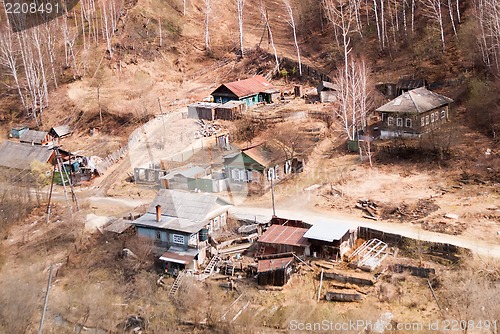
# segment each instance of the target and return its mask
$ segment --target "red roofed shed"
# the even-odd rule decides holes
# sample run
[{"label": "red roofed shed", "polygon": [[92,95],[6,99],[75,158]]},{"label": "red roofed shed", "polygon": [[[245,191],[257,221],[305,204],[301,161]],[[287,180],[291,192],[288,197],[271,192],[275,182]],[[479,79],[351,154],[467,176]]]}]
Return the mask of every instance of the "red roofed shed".
[{"label": "red roofed shed", "polygon": [[259,239],[258,242],[262,247],[269,247],[274,249],[276,253],[284,253],[293,252],[299,255],[309,255],[310,244],[304,236],[308,229],[302,228],[278,225],[271,225]]}]

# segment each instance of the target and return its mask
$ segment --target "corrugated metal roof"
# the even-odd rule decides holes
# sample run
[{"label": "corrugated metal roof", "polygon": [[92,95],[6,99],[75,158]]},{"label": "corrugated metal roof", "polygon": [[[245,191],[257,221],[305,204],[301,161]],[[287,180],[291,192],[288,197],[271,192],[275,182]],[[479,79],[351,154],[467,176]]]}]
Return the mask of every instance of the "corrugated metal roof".
[{"label": "corrugated metal roof", "polygon": [[265,232],[258,240],[258,242],[266,243],[271,244],[281,244],[286,245],[297,246],[302,247],[310,245],[308,241],[304,238],[304,234],[306,233],[308,229],[285,226],[279,225],[271,225]]},{"label": "corrugated metal roof", "polygon": [[176,175],[183,175],[181,176],[192,178],[197,176],[201,174],[205,174],[205,168],[198,166],[193,166],[191,167],[177,170],[170,173],[163,177],[161,178],[164,179],[170,179],[174,177]]},{"label": "corrugated metal roof", "polygon": [[20,141],[22,142],[40,144],[44,141],[48,133],[49,132],[33,130],[29,129],[24,132],[23,133],[20,137]]},{"label": "corrugated metal roof", "polygon": [[51,132],[58,137],[63,137],[68,135],[72,133],[72,131],[69,125],[60,125],[62,126],[57,126],[52,128],[50,132]]},{"label": "corrugated metal roof", "polygon": [[182,248],[171,246],[159,259],[163,261],[183,264],[187,264],[194,260],[194,259],[198,254],[200,252],[194,249],[188,249],[186,250]]},{"label": "corrugated metal roof", "polygon": [[267,81],[264,77],[259,75],[254,77],[242,80],[227,83],[223,84],[216,89],[216,91],[220,88],[224,86],[241,99],[242,98],[254,95],[265,91],[271,89],[277,89],[272,84]]},{"label": "corrugated metal roof", "polygon": [[30,163],[35,160],[40,162],[47,163],[54,152],[46,147],[42,146],[36,146],[8,141],[5,141],[0,147],[0,166],[18,169],[30,169]]},{"label": "corrugated metal roof", "polygon": [[231,204],[220,198],[214,195],[206,193],[195,193],[166,189],[161,189],[147,211],[147,212],[156,214],[156,205],[161,205],[162,215],[199,221],[204,221],[209,213],[219,208],[225,207],[229,207]]},{"label": "corrugated metal roof", "polygon": [[316,222],[304,235],[304,237],[310,239],[331,242],[335,240],[340,240],[344,235],[350,231],[350,225],[341,222],[333,224],[328,222]]},{"label": "corrugated metal roof", "polygon": [[424,87],[420,87],[406,92],[382,106],[376,109],[376,111],[383,112],[412,113],[422,113],[448,104],[453,102],[452,99],[428,90]]},{"label": "corrugated metal roof", "polygon": [[269,167],[273,164],[277,162],[282,162],[285,158],[283,150],[278,147],[270,142],[266,142],[266,143],[255,146],[247,149],[243,149],[242,152],[252,159],[259,163],[261,165],[265,167]]},{"label": "corrugated metal roof", "polygon": [[294,257],[288,257],[284,258],[281,258],[265,260],[259,260],[258,263],[258,267],[257,272],[266,272],[279,269],[282,269],[286,267],[292,262],[294,261]]}]

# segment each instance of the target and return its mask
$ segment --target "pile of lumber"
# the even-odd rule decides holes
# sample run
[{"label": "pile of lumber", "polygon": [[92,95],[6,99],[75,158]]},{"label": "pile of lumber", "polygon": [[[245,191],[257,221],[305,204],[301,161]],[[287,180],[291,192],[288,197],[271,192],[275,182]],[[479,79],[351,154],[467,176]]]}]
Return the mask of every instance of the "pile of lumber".
[{"label": "pile of lumber", "polygon": [[378,204],[373,201],[369,200],[361,199],[356,203],[356,208],[363,210],[366,214],[362,216],[368,219],[377,220],[377,222],[380,218],[380,208]]},{"label": "pile of lumber", "polygon": [[201,129],[195,132],[195,138],[204,137],[209,137],[217,134],[221,131],[223,130],[222,127],[215,122],[204,121],[201,119],[196,121],[196,122],[201,128]]}]

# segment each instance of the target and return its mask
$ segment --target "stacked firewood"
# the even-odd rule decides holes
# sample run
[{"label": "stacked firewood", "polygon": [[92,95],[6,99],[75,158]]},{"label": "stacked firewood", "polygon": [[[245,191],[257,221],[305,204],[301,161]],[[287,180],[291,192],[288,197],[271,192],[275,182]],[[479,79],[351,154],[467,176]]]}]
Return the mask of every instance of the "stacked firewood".
[{"label": "stacked firewood", "polygon": [[379,220],[380,218],[380,208],[378,204],[373,201],[365,199],[360,199],[356,204],[356,208],[363,210],[366,214],[362,217],[369,219],[375,220]]}]

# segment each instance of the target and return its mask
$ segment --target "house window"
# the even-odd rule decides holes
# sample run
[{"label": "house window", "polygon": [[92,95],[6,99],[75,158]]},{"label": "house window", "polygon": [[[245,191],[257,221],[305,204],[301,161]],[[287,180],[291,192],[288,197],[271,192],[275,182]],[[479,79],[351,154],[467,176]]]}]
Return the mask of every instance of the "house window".
[{"label": "house window", "polygon": [[426,115],[425,119],[426,117],[426,125],[429,125],[429,115]]},{"label": "house window", "polygon": [[437,122],[439,119],[439,113],[437,110],[435,113],[435,121]]},{"label": "house window", "polygon": [[239,179],[240,174],[238,169],[231,169],[231,178],[235,181],[239,181],[240,177]]},{"label": "house window", "polygon": [[196,245],[197,243],[198,238],[198,234],[191,234],[189,240],[189,245]]},{"label": "house window", "polygon": [[431,113],[430,117],[431,115],[431,123],[433,123],[435,119],[435,117],[434,113]]},{"label": "house window", "polygon": [[278,165],[277,165],[274,167],[275,171],[275,178],[278,179],[279,179],[280,170],[280,166]]},{"label": "house window", "polygon": [[446,112],[447,111],[443,110],[441,112],[441,119],[444,119],[446,116]]},{"label": "house window", "polygon": [[246,175],[248,182],[251,182],[252,180],[252,172],[251,170],[247,170],[246,173],[248,175]]},{"label": "house window", "polygon": [[247,181],[247,174],[246,170],[240,170],[239,173],[239,180],[242,181]]},{"label": "house window", "polygon": [[161,240],[161,232],[160,231],[156,231],[156,238],[157,240]]},{"label": "house window", "polygon": [[397,118],[397,125],[398,127],[402,127],[403,125],[403,119],[401,118]]},{"label": "house window", "polygon": [[172,237],[173,243],[180,244],[184,244],[184,237],[183,235],[173,234]]},{"label": "house window", "polygon": [[386,113],[382,113],[381,115],[381,119],[383,123],[384,122],[386,118]]},{"label": "house window", "polygon": [[219,223],[219,217],[216,217],[213,219],[214,223],[214,230],[216,231],[220,228]]},{"label": "house window", "polygon": [[388,126],[392,126],[394,125],[394,121],[393,117],[388,117]]},{"label": "house window", "polygon": [[421,125],[422,127],[425,126],[425,117],[421,117]]},{"label": "house window", "polygon": [[412,126],[412,120],[410,118],[406,118],[405,122],[406,122],[405,126],[409,128],[413,127]]}]

